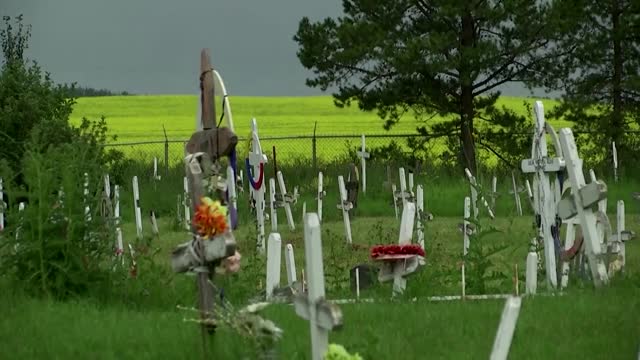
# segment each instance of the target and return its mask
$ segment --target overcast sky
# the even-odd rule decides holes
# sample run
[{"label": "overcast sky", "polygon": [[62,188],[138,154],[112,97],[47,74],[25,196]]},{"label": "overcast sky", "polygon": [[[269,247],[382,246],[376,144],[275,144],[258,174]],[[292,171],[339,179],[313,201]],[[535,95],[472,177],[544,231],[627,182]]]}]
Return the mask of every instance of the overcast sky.
[{"label": "overcast sky", "polygon": [[[204,47],[210,47],[214,66],[220,71],[230,95],[278,96],[320,95],[320,90],[306,87],[304,81],[311,74],[301,66],[296,56],[297,45],[292,39],[300,19],[305,15],[315,19],[341,15],[341,0],[230,0],[226,1],[202,0],[0,0],[0,15],[14,16],[23,13],[25,22],[32,25],[32,36],[27,56],[38,61],[59,82],[76,82],[82,86],[140,93],[194,94],[198,92],[199,51]],[[525,96],[530,93],[520,85],[512,84],[502,89],[506,95]]]}]

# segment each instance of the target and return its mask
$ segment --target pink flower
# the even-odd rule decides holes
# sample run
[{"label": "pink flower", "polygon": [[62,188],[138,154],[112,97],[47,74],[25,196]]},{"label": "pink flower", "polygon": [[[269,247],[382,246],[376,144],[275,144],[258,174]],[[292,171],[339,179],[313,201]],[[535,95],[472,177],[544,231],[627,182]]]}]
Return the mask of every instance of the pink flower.
[{"label": "pink flower", "polygon": [[238,272],[240,268],[240,264],[241,254],[237,251],[236,250],[235,254],[223,260],[223,266],[226,272],[229,273],[234,273]]}]

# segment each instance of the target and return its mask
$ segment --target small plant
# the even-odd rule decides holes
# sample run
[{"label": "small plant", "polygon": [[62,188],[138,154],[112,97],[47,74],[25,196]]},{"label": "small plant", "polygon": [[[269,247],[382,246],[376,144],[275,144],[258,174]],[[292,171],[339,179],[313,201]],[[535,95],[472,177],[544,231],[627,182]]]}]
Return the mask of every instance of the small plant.
[{"label": "small plant", "polygon": [[350,354],[342,345],[336,344],[330,344],[327,351],[326,355],[324,357],[325,360],[364,360],[359,354]]}]

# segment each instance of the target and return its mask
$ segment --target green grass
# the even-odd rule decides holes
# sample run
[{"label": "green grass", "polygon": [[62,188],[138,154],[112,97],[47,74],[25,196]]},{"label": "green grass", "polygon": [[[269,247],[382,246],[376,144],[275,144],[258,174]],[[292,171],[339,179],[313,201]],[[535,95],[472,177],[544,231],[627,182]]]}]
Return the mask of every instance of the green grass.
[{"label": "green grass", "polygon": [[[155,269],[141,261],[139,279],[127,281],[125,295],[114,294],[112,299],[87,298],[64,303],[27,298],[14,291],[0,291],[0,305],[5,309],[0,327],[0,349],[12,359],[52,359],[81,358],[104,359],[190,359],[200,356],[200,340],[197,325],[182,321],[191,314],[175,309],[177,304],[192,306],[195,299],[193,277],[158,270],[168,268],[168,255],[175,245],[186,240],[186,234],[172,230],[172,225],[166,219],[161,222],[161,238],[152,244],[160,249]],[[427,226],[427,266],[409,279],[406,298],[418,297],[418,301],[387,302],[391,289],[388,283],[364,290],[362,296],[380,298],[381,303],[342,305],[345,327],[330,334],[330,341],[342,344],[351,352],[358,352],[366,359],[398,359],[399,354],[408,359],[436,358],[459,359],[486,358],[490,352],[503,304],[497,300],[433,303],[424,300],[427,295],[460,294],[456,268],[462,243],[460,234],[455,228],[459,218],[438,218]],[[640,249],[637,242],[631,242],[627,249],[629,279],[616,280],[607,288],[593,290],[574,281],[567,295],[559,297],[541,297],[524,300],[510,354],[513,359],[626,359],[635,357],[640,336],[640,289],[637,282],[640,266],[637,260]],[[396,241],[398,223],[395,219],[385,218],[357,218],[353,220],[354,244],[366,245],[362,248],[345,248],[341,222],[328,222],[323,225],[323,248],[328,298],[349,297],[347,269],[354,264],[367,261],[369,244]],[[251,254],[253,230],[247,225],[235,233],[244,254],[243,269],[239,274],[216,279],[234,305],[242,305],[262,287],[264,276],[264,261]],[[308,324],[296,316],[293,307],[286,305],[276,305],[265,310],[265,315],[285,331],[277,350],[283,359],[308,359],[309,345]],[[512,218],[501,217],[491,222],[504,231],[484,241],[510,244],[509,249],[493,257],[497,268],[509,267],[516,261],[519,265],[522,292],[525,244],[531,231],[530,217]],[[245,341],[223,327],[214,339],[214,353],[218,358],[235,359],[250,358]],[[304,266],[302,232],[299,228],[295,231],[282,230],[283,241],[294,244],[299,270]],[[627,216],[628,227],[638,232],[640,216]],[[127,223],[124,228],[127,241],[134,237],[133,224]],[[512,291],[511,279],[505,279],[499,287],[502,292]],[[542,280],[538,288],[544,292]]]},{"label": "green grass", "polygon": [[[231,96],[230,100],[236,131],[241,136],[247,136],[250,130],[251,117],[257,118],[260,136],[278,136],[312,135],[315,121],[317,121],[317,134],[359,134],[386,133],[382,127],[383,123],[374,112],[362,112],[355,105],[345,109],[336,108],[331,97],[327,96],[303,97],[253,97]],[[193,132],[197,111],[198,97],[194,95],[159,95],[155,96],[119,96],[79,98],[70,121],[77,123],[83,117],[98,118],[104,114],[112,134],[117,134],[120,142],[163,140],[164,136],[162,126],[164,125],[170,140],[179,140],[188,139]],[[503,97],[498,102],[499,107],[503,105],[521,114],[527,114],[523,102],[533,103],[535,99],[512,97]],[[401,134],[414,133],[418,122],[408,115],[390,133]],[[547,110],[556,105],[556,100],[544,100]],[[565,122],[552,122],[554,126],[570,126]]]}]

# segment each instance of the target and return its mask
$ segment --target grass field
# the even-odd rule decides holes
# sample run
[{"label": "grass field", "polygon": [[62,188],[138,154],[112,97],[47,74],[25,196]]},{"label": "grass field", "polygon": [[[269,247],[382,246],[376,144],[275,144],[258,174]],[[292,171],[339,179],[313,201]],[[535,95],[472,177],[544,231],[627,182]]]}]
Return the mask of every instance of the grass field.
[{"label": "grass field", "polygon": [[[188,240],[188,234],[176,228],[171,210],[175,208],[175,194],[180,191],[180,179],[162,179],[173,182],[152,190],[150,183],[141,182],[143,214],[160,206],[160,237],[151,241],[151,247],[159,252],[151,258],[138,258],[139,275],[106,292],[100,288],[88,297],[69,302],[51,302],[27,297],[16,290],[0,292],[0,305],[5,311],[0,327],[0,358],[23,359],[50,358],[137,359],[169,358],[188,359],[200,356],[198,325],[182,321],[192,315],[177,309],[175,305],[194,306],[195,290],[193,276],[172,273],[169,267],[170,252],[176,245]],[[391,283],[378,284],[362,291],[362,297],[379,299],[381,303],[341,305],[346,320],[344,329],[331,333],[330,341],[342,344],[350,351],[371,359],[419,359],[432,358],[455,359],[480,359],[488,357],[503,306],[502,300],[432,303],[425,300],[430,295],[460,295],[462,237],[456,226],[461,222],[462,198],[469,190],[463,181],[417,177],[416,183],[425,184],[427,208],[435,214],[435,220],[426,224],[427,265],[408,279],[406,294],[398,301],[390,302]],[[510,353],[512,359],[635,359],[640,338],[640,243],[631,240],[627,247],[627,274],[605,288],[596,290],[575,276],[565,296],[525,298]],[[343,225],[335,205],[335,182],[328,178],[322,237],[327,295],[329,299],[354,297],[350,290],[349,269],[356,264],[369,263],[370,245],[396,242],[399,226],[385,192],[371,192],[361,197],[356,217],[352,221],[354,246],[346,246]],[[485,228],[493,226],[499,231],[473,241],[472,246],[482,245],[490,266],[481,276],[472,271],[481,264],[467,263],[467,293],[476,293],[482,283],[486,293],[513,293],[514,263],[519,266],[520,293],[524,291],[524,262],[529,240],[534,234],[530,211],[523,217],[514,216],[511,196],[500,196],[496,208],[498,218],[489,221],[484,214],[481,223]],[[245,195],[240,195],[241,226],[235,233],[243,256],[243,269],[237,274],[216,278],[216,285],[225,289],[226,298],[239,307],[263,291],[265,278],[265,259],[253,254],[255,232],[248,212]],[[284,330],[284,337],[277,348],[282,359],[308,359],[309,343],[308,326],[289,305],[273,305],[264,314]],[[306,184],[294,214],[297,229],[291,232],[286,226],[283,211],[279,212],[279,229],[284,242],[294,245],[298,273],[304,266],[303,232],[301,228],[301,201],[307,201],[307,211],[315,211],[311,184]],[[246,341],[223,326],[213,345],[216,357],[227,359],[253,359]],[[610,183],[609,209],[612,215],[617,198],[627,201],[627,228],[640,233],[640,217],[637,204],[628,197],[635,183],[614,184]],[[129,193],[124,188],[121,195],[125,242],[133,242],[135,234]],[[509,184],[501,179],[499,191],[507,193]],[[150,239],[149,222],[145,216],[144,230]],[[546,292],[544,281],[540,275],[539,292]],[[489,255],[493,246],[504,246],[503,250]],[[372,180],[370,189],[382,182],[378,176]],[[290,185],[305,185],[290,177]],[[152,203],[155,197],[169,200]],[[615,216],[609,215],[614,227]]]},{"label": "grass field", "polygon": [[[360,111],[356,105],[342,109],[335,107],[331,96],[301,97],[255,97],[229,96],[237,135],[246,136],[250,130],[250,121],[253,116],[257,119],[261,137],[278,136],[311,135],[317,120],[317,134],[358,134],[388,133],[382,129],[383,121],[378,118],[376,112],[370,113]],[[199,98],[195,95],[159,95],[157,96],[119,96],[79,98],[71,118],[72,122],[77,122],[83,117],[96,119],[104,115],[112,133],[118,135],[120,142],[129,142],[159,140],[164,140],[163,124],[170,140],[181,140],[189,138],[194,129]],[[527,113],[523,102],[533,103],[535,99],[512,97],[503,97],[498,102],[499,106],[503,105],[521,114]],[[393,128],[390,133],[402,134],[415,133],[415,129],[418,124],[412,117],[407,117]],[[544,101],[547,109],[551,109],[557,102],[548,99]],[[555,122],[554,125],[568,126],[568,123]]]}]

